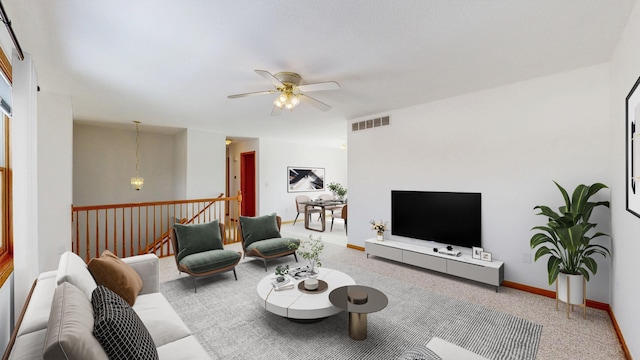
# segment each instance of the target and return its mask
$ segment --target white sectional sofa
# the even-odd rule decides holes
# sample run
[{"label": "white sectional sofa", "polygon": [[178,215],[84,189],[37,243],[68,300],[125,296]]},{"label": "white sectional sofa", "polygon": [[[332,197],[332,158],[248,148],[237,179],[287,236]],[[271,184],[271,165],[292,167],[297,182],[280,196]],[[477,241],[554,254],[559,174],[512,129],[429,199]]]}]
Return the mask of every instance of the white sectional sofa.
[{"label": "white sectional sofa", "polygon": [[[91,331],[94,321],[91,299],[91,294],[97,285],[87,266],[82,259],[73,253],[67,252],[61,255],[58,270],[40,274],[34,285],[14,331],[11,341],[2,359],[70,359],[74,358],[95,359],[108,358],[97,339],[93,335]],[[159,290],[159,265],[157,256],[149,254],[120,259],[136,271],[142,280],[142,288],[131,307],[143,323],[152,339],[157,351],[159,359],[211,359]]]}]

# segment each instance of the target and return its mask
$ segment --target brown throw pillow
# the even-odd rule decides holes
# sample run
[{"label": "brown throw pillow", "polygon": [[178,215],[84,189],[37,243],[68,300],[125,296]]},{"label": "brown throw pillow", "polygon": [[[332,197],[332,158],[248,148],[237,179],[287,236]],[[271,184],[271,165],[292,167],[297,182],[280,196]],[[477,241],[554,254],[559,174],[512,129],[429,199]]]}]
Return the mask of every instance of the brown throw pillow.
[{"label": "brown throw pillow", "polygon": [[133,307],[135,301],[143,286],[142,280],[136,271],[132,267],[125,263],[109,250],[105,250],[102,254],[100,258],[92,258],[87,265],[95,280],[98,285],[103,285],[124,299]]}]

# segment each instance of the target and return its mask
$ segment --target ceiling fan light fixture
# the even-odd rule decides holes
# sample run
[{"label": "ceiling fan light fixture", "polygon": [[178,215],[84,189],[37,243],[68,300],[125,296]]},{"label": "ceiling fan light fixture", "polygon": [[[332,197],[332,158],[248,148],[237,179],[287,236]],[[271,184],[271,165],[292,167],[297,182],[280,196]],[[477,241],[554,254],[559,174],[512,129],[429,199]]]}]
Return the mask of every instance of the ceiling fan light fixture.
[{"label": "ceiling fan light fixture", "polygon": [[283,91],[274,101],[274,105],[280,109],[284,108],[288,110],[292,110],[295,107],[300,103],[299,95],[292,92],[288,90]]},{"label": "ceiling fan light fixture", "polygon": [[226,96],[231,99],[255,95],[270,94],[277,94],[277,96],[273,101],[274,106],[271,115],[276,116],[280,114],[280,110],[284,108],[292,110],[302,101],[322,111],[328,111],[332,107],[324,103],[307,95],[306,92],[317,91],[337,90],[341,87],[336,81],[330,81],[313,83],[309,83],[301,85],[301,78],[299,74],[291,72],[279,72],[274,75],[264,70],[255,70],[256,73],[264,78],[273,85],[276,89],[231,95]]}]

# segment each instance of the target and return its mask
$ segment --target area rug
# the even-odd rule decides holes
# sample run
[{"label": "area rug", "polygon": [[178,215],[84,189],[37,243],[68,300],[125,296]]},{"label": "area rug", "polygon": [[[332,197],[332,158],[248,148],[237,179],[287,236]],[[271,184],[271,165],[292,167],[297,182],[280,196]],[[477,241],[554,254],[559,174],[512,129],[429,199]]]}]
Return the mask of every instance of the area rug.
[{"label": "area rug", "polygon": [[[198,280],[198,291],[194,294],[193,279],[186,277],[160,284],[161,291],[213,359],[394,359],[417,344],[424,345],[435,336],[490,359],[535,359],[541,334],[542,326],[529,321],[467,302],[445,296],[329,259],[323,259],[323,266],[347,273],[359,284],[375,287],[387,295],[390,303],[383,311],[368,314],[368,338],[363,341],[352,340],[348,335],[348,316],[344,312],[315,323],[307,324],[296,323],[267,312],[259,303],[255,285],[266,275],[261,261],[243,262],[237,266],[238,281],[234,281],[232,272]],[[269,261],[270,272],[279,264],[295,264],[292,257]]]}]

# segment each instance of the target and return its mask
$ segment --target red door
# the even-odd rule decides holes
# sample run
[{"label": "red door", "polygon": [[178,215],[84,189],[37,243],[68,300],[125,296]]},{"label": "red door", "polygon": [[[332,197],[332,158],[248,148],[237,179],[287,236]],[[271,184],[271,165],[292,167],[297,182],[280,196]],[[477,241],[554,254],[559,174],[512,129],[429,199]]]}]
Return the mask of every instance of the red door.
[{"label": "red door", "polygon": [[240,189],[242,193],[242,200],[241,215],[246,216],[256,216],[256,183],[255,172],[256,174],[255,165],[255,152],[247,152],[245,153],[241,153],[240,174]]}]

